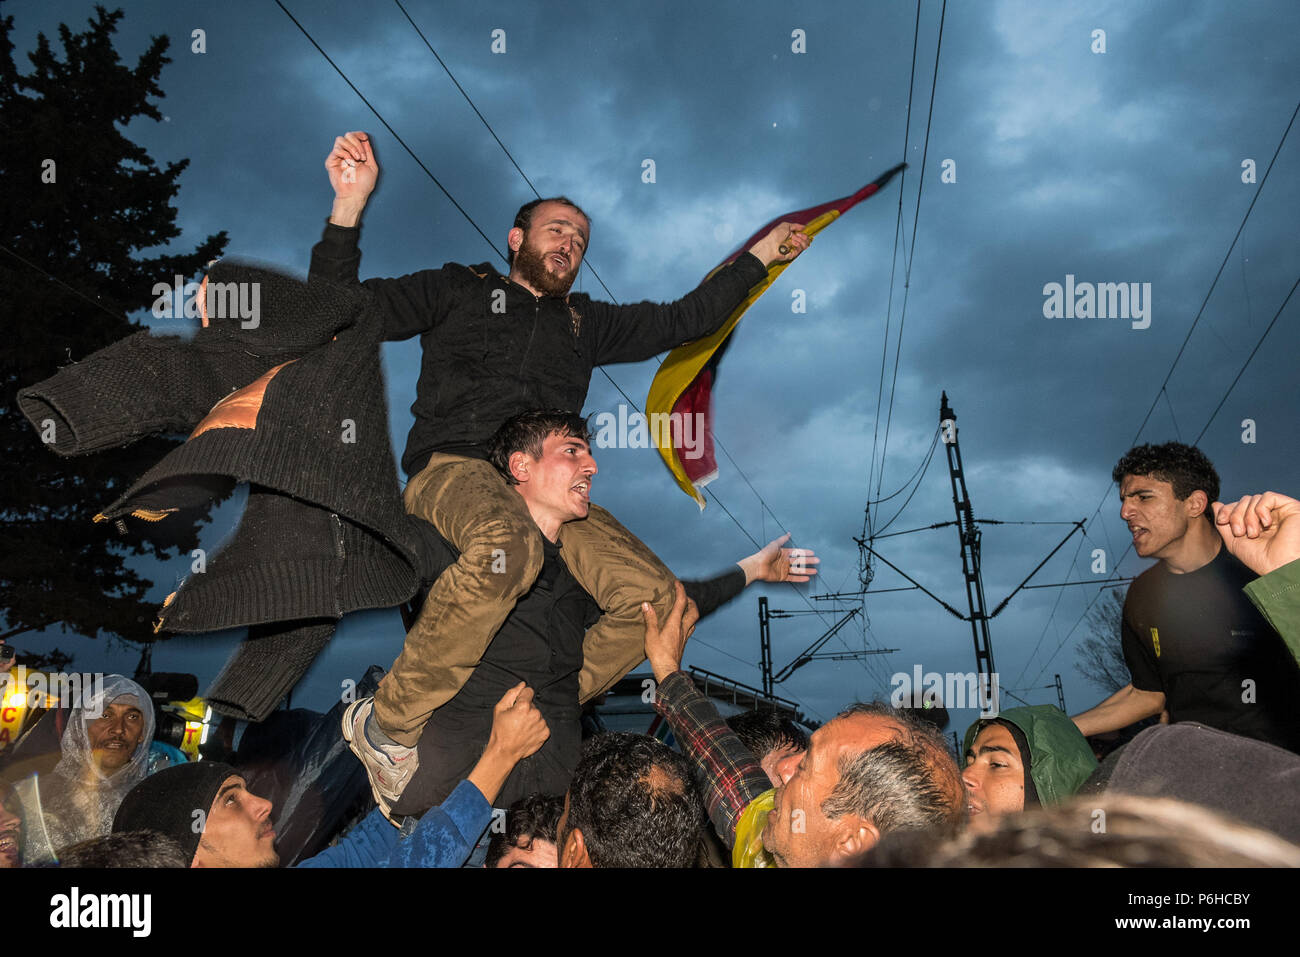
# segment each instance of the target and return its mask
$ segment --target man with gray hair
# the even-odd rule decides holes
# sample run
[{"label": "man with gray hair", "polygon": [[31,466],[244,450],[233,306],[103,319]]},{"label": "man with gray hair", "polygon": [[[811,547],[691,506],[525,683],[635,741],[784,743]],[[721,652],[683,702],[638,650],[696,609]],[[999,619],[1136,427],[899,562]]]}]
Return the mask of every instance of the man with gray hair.
[{"label": "man with gray hair", "polygon": [[761,766],[680,666],[684,645],[698,619],[678,586],[677,603],[661,629],[652,608],[645,606],[647,655],[656,679],[655,709],[666,718],[700,776],[710,817],[723,843],[733,849],[733,867],[821,867],[853,864],[885,834],[896,830],[933,829],[952,833],[964,822],[964,792],[958,768],[935,726],[877,703],[852,705],[810,736],[809,747],[784,783],[772,788]]}]

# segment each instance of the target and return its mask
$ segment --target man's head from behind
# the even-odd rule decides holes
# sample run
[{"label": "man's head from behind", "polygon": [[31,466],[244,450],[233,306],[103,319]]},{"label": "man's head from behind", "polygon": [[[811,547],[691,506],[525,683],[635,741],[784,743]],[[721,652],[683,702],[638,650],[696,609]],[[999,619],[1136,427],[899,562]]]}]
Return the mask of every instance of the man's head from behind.
[{"label": "man's head from behind", "polygon": [[933,828],[953,831],[964,818],[964,796],[958,770],[938,730],[932,725],[875,703],[853,705],[814,733],[791,779],[776,789],[773,808],[762,833],[763,846],[781,867],[840,866],[854,862],[885,834],[895,830]]},{"label": "man's head from behind", "polygon": [[515,803],[507,812],[504,830],[494,833],[490,840],[485,861],[485,868],[554,868],[558,866],[557,842],[557,830],[564,806],[563,798],[534,794]]},{"label": "man's head from behind", "polygon": [[522,413],[506,421],[489,440],[489,454],[491,462],[524,498],[539,526],[548,521],[558,524],[571,520],[585,518],[589,510],[592,479],[598,470],[590,449],[590,434],[585,420],[579,415],[561,410],[537,410]]},{"label": "man's head from behind", "polygon": [[694,867],[698,858],[703,806],[686,759],[651,737],[628,733],[597,734],[587,742],[565,799],[565,810],[559,826],[560,867]]},{"label": "man's head from behind", "polygon": [[244,779],[233,767],[216,762],[198,762],[166,768],[145,779],[128,793],[114,819],[113,833],[143,830],[155,831],[177,840],[195,868],[276,867],[280,861],[274,846],[275,834],[270,821],[271,803],[247,791]]},{"label": "man's head from behind", "polygon": [[1000,818],[991,830],[969,830],[956,836],[901,832],[886,839],[860,863],[868,867],[981,868],[1079,868],[1300,867],[1300,848],[1270,832],[1248,826],[1217,811],[1173,799],[1103,793],[1074,799],[1058,806],[1033,808]]},{"label": "man's head from behind", "polygon": [[590,237],[590,219],[571,199],[561,196],[533,201],[520,208],[507,238],[510,277],[536,294],[563,297],[567,294],[578,273]]},{"label": "man's head from behind", "polygon": [[1213,527],[1213,514],[1209,507],[1219,497],[1219,477],[1211,462],[1199,449],[1175,442],[1160,445],[1142,445],[1130,449],[1114,467],[1111,478],[1119,485],[1122,505],[1121,518],[1129,525],[1135,551],[1143,558],[1165,558],[1182,540],[1194,521],[1203,517]]},{"label": "man's head from behind", "polygon": [[726,718],[726,723],[756,757],[774,787],[783,783],[793,774],[799,758],[808,748],[808,735],[787,717],[771,709],[755,709]]}]

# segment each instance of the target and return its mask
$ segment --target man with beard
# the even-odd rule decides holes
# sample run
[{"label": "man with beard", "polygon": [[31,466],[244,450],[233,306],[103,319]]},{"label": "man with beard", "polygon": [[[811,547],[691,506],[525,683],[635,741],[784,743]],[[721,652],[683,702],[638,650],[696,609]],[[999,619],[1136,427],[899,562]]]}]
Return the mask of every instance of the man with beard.
[{"label": "man with beard", "polygon": [[[510,271],[503,277],[488,263],[468,267],[453,263],[394,279],[366,280],[384,320],[387,341],[421,337],[422,365],[402,467],[410,478],[403,496],[408,512],[430,522],[461,553],[457,562],[438,577],[399,656],[373,698],[357,702],[344,716],[345,735],[366,767],[377,800],[387,814],[419,764],[415,747],[429,715],[456,695],[518,599],[530,590],[544,562],[542,536],[500,474],[487,462],[486,442],[504,421],[531,408],[582,409],[593,368],[610,363],[640,361],[718,330],[772,263],[792,261],[810,242],[800,224],[784,223],[675,303],[616,306],[570,291],[590,239],[590,219],[573,201],[559,196],[524,205],[507,236]],[[578,477],[565,492],[586,518],[565,524],[559,539],[566,566],[605,613],[585,639],[580,700],[591,700],[643,659],[640,603],[647,598],[666,617],[673,605],[673,575],[655,555],[604,510],[590,503],[590,484]],[[312,251],[310,278],[347,284],[358,282],[360,218],[380,171],[368,135],[355,131],[337,138],[325,164],[336,197],[322,240]]]}]

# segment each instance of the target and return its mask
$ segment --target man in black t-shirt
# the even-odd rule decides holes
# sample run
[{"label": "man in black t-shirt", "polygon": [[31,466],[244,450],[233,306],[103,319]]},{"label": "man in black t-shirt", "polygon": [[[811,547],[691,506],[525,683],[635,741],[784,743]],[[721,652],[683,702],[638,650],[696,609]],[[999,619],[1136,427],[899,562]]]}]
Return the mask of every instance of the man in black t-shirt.
[{"label": "man in black t-shirt", "polygon": [[1132,583],[1125,601],[1122,630],[1123,649],[1132,683],[1073,720],[1085,736],[1114,730],[1167,710],[1171,721],[1194,721],[1300,752],[1300,673],[1280,638],[1240,590],[1256,576],[1224,548],[1209,506],[1219,495],[1219,479],[1210,461],[1198,450],[1177,442],[1158,446],[1144,445],[1130,450],[1115,467],[1112,478],[1120,485],[1121,515],[1129,527],[1137,555],[1160,560]]}]

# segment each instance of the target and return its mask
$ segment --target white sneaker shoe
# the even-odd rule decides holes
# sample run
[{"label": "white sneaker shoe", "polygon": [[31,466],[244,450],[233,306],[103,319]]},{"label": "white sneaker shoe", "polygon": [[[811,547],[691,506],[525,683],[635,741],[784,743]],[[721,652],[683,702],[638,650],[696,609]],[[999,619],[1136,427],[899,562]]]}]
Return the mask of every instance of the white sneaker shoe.
[{"label": "white sneaker shoe", "polygon": [[383,815],[395,826],[401,826],[392,816],[391,809],[418,769],[418,753],[416,749],[395,744],[375,746],[366,737],[365,728],[374,710],[373,697],[365,697],[351,704],[345,711],[341,723],[344,738],[365,768],[374,797]]}]

